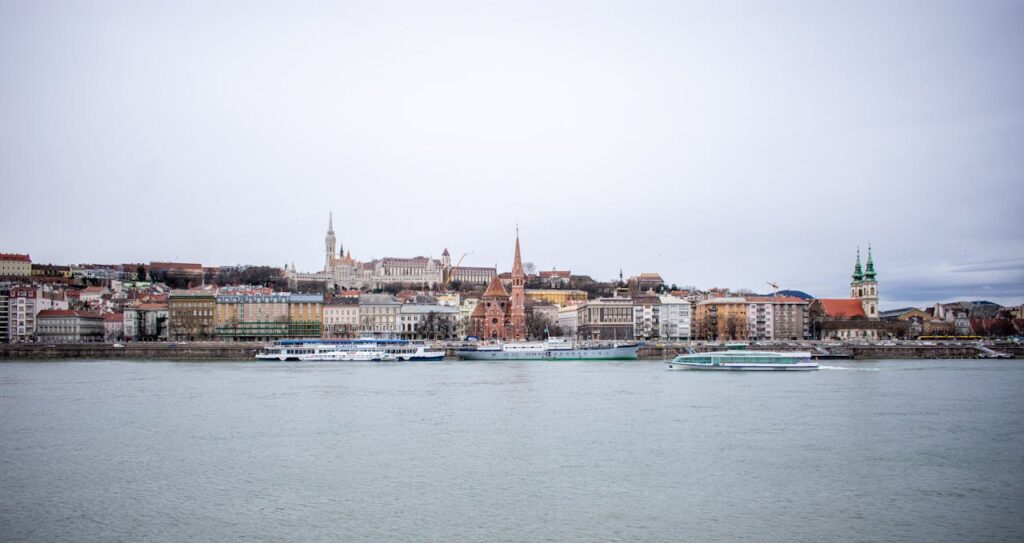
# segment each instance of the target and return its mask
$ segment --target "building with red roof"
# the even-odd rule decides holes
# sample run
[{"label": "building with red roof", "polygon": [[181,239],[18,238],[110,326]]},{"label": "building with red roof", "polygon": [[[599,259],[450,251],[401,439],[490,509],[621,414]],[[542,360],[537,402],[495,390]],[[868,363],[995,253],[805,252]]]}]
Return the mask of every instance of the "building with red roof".
[{"label": "building with red roof", "polygon": [[816,301],[820,303],[822,313],[826,318],[837,319],[853,319],[858,318],[863,319],[867,319],[861,300],[849,298],[851,299],[820,299]]},{"label": "building with red roof", "polygon": [[899,327],[897,323],[880,321],[878,306],[879,292],[870,245],[869,247],[866,267],[862,268],[859,248],[858,250],[850,287],[851,297],[846,299],[817,299],[812,302],[810,311],[817,336],[822,338],[875,340],[894,336]]},{"label": "building with red roof", "polygon": [[98,342],[104,340],[104,318],[99,313],[73,310],[51,310],[41,310],[36,317],[36,336],[39,342]]},{"label": "building with red roof", "polygon": [[521,258],[519,238],[517,233],[512,272],[508,274],[511,288],[511,294],[506,290],[499,276],[492,276],[489,284],[480,301],[471,313],[469,331],[470,335],[489,340],[526,340],[525,311],[525,273]]},{"label": "building with red roof", "polygon": [[0,277],[28,277],[32,275],[32,264],[29,254],[5,253],[0,253]]}]

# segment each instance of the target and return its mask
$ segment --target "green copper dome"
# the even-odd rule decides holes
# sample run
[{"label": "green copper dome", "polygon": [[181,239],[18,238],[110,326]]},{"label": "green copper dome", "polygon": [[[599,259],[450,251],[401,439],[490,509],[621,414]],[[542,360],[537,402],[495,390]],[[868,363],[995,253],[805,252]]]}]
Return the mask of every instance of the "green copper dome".
[{"label": "green copper dome", "polygon": [[862,269],[860,258],[859,247],[857,253],[857,257],[852,278],[856,282],[863,280],[864,275]]},{"label": "green copper dome", "polygon": [[871,249],[869,244],[869,249],[866,267],[866,270],[863,277],[867,280],[874,281],[876,274],[874,268]]}]

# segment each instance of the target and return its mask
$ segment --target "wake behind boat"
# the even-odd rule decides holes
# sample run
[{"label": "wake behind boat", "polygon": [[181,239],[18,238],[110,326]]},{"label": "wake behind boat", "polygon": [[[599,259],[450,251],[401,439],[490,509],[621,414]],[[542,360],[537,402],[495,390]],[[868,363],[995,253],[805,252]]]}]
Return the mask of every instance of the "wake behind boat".
[{"label": "wake behind boat", "polygon": [[617,344],[579,345],[561,338],[552,338],[542,342],[522,342],[490,343],[457,349],[456,353],[459,358],[466,360],[630,360],[636,360],[639,343]]},{"label": "wake behind boat", "polygon": [[749,371],[803,371],[819,369],[819,364],[811,359],[811,354],[806,352],[789,352],[747,351],[741,346],[728,346],[729,350],[689,354],[677,356],[667,367],[671,370]]}]

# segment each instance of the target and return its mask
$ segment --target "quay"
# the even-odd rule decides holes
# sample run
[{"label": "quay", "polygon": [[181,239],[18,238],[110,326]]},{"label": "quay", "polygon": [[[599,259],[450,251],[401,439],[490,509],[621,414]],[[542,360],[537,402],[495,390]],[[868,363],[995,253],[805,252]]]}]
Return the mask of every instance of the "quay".
[{"label": "quay", "polygon": [[[29,343],[0,344],[0,361],[82,359],[122,360],[251,361],[264,344],[252,342],[211,342],[130,342],[122,344],[106,343],[57,343],[51,344]],[[823,342],[784,344],[754,344],[750,346],[764,350],[781,351],[803,351],[858,360],[903,359],[974,359],[993,352],[1007,354],[1015,358],[1024,358],[1024,345],[1008,343],[987,343],[980,347],[977,343],[935,344],[908,341],[896,343],[889,342],[876,344]],[[716,350],[722,347],[717,344],[649,343],[639,349],[638,358],[642,360],[669,360],[680,354]],[[446,350],[449,358],[455,358],[454,350],[463,344],[459,342],[438,342],[434,346]]]}]

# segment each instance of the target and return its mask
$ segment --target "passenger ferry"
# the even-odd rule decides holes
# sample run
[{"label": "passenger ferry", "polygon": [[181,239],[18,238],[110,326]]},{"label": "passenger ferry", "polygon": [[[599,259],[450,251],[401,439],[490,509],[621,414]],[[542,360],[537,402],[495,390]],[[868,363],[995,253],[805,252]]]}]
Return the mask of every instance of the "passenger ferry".
[{"label": "passenger ferry", "polygon": [[256,355],[256,359],[285,361],[289,360],[308,361],[442,361],[446,353],[442,350],[429,350],[425,343],[407,340],[364,338],[349,340],[297,339],[293,340],[279,340]]},{"label": "passenger ferry", "polygon": [[744,345],[727,345],[725,351],[719,351],[681,355],[676,357],[667,367],[671,370],[701,370],[724,371],[803,371],[819,369],[819,364],[811,359],[811,354],[806,352],[788,352],[746,351]]},{"label": "passenger ferry", "polygon": [[640,343],[592,345],[577,345],[563,338],[551,338],[543,342],[528,342],[490,343],[457,349],[455,354],[465,360],[637,360],[637,353]]}]

